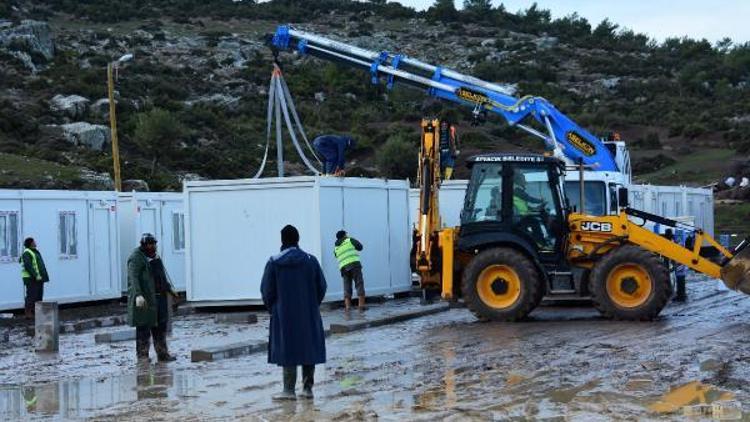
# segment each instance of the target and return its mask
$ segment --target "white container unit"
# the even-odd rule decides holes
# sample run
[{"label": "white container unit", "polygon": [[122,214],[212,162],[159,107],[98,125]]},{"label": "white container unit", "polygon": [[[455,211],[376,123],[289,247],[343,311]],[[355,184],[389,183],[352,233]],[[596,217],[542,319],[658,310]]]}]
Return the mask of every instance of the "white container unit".
[{"label": "white container unit", "polygon": [[122,288],[123,292],[127,290],[127,271],[126,267],[127,259],[134,249],[139,246],[140,239],[143,233],[152,233],[158,241],[158,252],[162,259],[172,282],[177,291],[185,291],[185,238],[183,193],[167,193],[131,192],[118,195],[118,201],[120,213],[120,258],[123,263],[122,274]]},{"label": "white container unit", "polygon": [[[442,223],[444,227],[455,227],[460,225],[460,215],[464,204],[465,194],[468,184],[468,180],[449,180],[443,182],[440,188],[438,200],[439,204]],[[419,189],[410,189],[409,198],[409,226],[411,231],[417,221],[419,210]]]},{"label": "white container unit", "polygon": [[116,211],[116,195],[110,192],[17,190],[0,190],[0,280],[4,285],[0,292],[0,310],[23,308],[24,289],[20,274],[19,257],[23,250],[23,240],[27,237],[32,237],[36,240],[50,277],[50,282],[45,284],[44,299],[61,303],[81,302],[117,298],[121,296],[118,248],[118,215]]},{"label": "white container unit", "polygon": [[319,258],[328,284],[325,300],[342,300],[343,288],[337,261],[333,253],[336,231],[343,229],[364,244],[362,258],[366,291],[368,296],[388,294],[411,290],[409,262],[410,238],[408,227],[408,183],[404,181],[390,181],[375,179],[319,177],[290,177],[282,178],[187,182],[185,186],[187,249],[187,300],[205,303],[231,301],[261,303],[260,284],[265,266],[270,256],[278,254],[280,246],[280,230],[287,224],[293,224],[300,232],[300,248]]},{"label": "white container unit", "polygon": [[642,185],[628,185],[629,201],[632,208],[669,218],[690,218],[696,226],[713,236],[714,232],[713,190],[709,189],[680,186]]}]

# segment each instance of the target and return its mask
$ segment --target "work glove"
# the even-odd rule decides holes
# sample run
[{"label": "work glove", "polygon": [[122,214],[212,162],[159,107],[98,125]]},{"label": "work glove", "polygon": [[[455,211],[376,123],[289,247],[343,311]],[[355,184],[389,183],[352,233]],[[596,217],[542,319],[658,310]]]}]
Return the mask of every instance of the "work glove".
[{"label": "work glove", "polygon": [[145,307],[146,303],[146,301],[144,297],[140,295],[135,298],[136,307],[140,308]]}]

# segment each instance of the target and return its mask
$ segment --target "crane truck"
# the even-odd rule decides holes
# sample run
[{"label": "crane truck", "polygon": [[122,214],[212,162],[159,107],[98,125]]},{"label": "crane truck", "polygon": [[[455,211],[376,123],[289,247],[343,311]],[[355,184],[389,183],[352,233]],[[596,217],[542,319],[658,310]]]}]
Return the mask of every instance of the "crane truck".
[{"label": "crane truck", "polygon": [[[721,278],[727,286],[750,294],[750,249],[746,240],[731,253],[701,229],[686,227],[695,233],[694,247],[687,249],[642,227],[649,220],[668,226],[679,226],[679,222],[628,207],[626,187],[617,189],[616,202],[607,215],[589,215],[585,203],[585,182],[587,174],[610,174],[624,184],[630,181],[630,160],[623,142],[605,143],[585,130],[543,98],[531,96],[515,98],[506,87],[398,54],[371,51],[282,25],[269,40],[275,50],[291,50],[369,70],[374,84],[383,78],[389,88],[397,82],[425,89],[429,95],[472,107],[472,113],[478,120],[488,113],[500,115],[510,124],[542,139],[545,145],[545,154],[519,154],[497,153],[478,155],[467,160],[471,171],[459,227],[443,228],[440,219],[438,196],[440,182],[437,120],[427,119],[422,122],[418,177],[420,200],[413,261],[423,289],[438,289],[446,300],[462,297],[470,310],[482,319],[513,321],[525,318],[545,297],[575,293],[590,295],[597,309],[607,317],[631,320],[648,320],[656,317],[671,297],[671,286],[663,259],[669,259],[713,278]],[[566,192],[565,178],[570,169],[576,169],[580,185],[577,207],[572,208],[570,194]],[[708,257],[700,253],[705,242],[719,252],[719,257]]]}]

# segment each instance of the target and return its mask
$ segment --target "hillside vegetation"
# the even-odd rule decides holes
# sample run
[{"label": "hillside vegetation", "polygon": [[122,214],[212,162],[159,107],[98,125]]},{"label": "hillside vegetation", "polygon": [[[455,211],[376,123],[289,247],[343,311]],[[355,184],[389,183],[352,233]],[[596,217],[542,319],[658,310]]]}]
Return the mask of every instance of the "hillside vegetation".
[{"label": "hillside vegetation", "polygon": [[[543,96],[597,136],[618,130],[630,144],[639,181],[706,185],[728,174],[731,161],[743,161],[750,150],[750,44],[723,40],[713,45],[705,40],[677,38],[658,43],[608,20],[592,23],[577,15],[556,19],[535,5],[518,13],[490,6],[488,1],[467,1],[463,10],[456,10],[450,1],[438,0],[428,11],[420,12],[386,1],[354,2],[335,0],[253,2],[224,0],[13,0],[0,3],[0,46],[0,153],[31,157],[30,168],[38,168],[39,186],[79,187],[92,185],[87,176],[112,172],[109,147],[96,148],[72,141],[61,125],[80,122],[107,126],[106,64],[131,51],[137,57],[120,71],[117,88],[117,107],[124,178],[146,180],[152,189],[177,189],[185,178],[234,178],[251,176],[257,169],[264,150],[267,90],[272,58],[262,38],[284,22],[371,49],[400,52],[492,81],[517,85],[518,93]],[[360,141],[350,163],[354,174],[414,178],[418,123],[424,114],[450,114],[460,119],[464,155],[491,150],[539,150],[541,144],[494,117],[481,127],[470,126],[469,109],[439,103],[416,90],[400,87],[390,91],[371,84],[369,74],[294,55],[281,54],[285,74],[308,134],[351,133]],[[25,18],[45,23],[29,38],[9,37],[8,32],[25,25]],[[81,108],[61,110],[52,103],[56,95],[84,97]],[[34,184],[25,173],[1,175],[3,187]],[[292,175],[305,173],[291,146],[286,155]],[[54,47],[33,41],[45,37],[44,26]],[[69,175],[83,169],[90,170],[78,179]]]}]

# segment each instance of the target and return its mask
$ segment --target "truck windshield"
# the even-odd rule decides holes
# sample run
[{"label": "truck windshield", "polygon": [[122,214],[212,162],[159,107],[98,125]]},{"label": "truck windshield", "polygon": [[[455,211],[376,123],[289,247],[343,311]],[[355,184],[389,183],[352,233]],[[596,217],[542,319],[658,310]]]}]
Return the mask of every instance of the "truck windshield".
[{"label": "truck windshield", "polygon": [[[602,216],[607,214],[606,200],[605,183],[601,181],[591,181],[585,182],[584,189],[585,213],[589,215],[598,216]],[[580,205],[580,181],[565,181],[565,193],[570,206],[581,212]]]},{"label": "truck windshield", "polygon": [[466,196],[465,206],[461,216],[462,224],[484,221],[494,221],[498,222],[502,220],[502,165],[494,163],[484,163],[482,164],[476,164],[474,167]]}]

